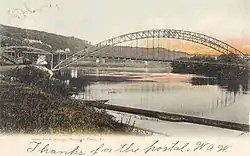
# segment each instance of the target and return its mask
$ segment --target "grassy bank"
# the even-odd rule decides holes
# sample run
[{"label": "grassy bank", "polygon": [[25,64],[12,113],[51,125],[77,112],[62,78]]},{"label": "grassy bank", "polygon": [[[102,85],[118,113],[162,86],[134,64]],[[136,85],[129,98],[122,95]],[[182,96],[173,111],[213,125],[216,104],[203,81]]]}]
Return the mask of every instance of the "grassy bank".
[{"label": "grassy bank", "polygon": [[124,133],[122,134],[132,131],[127,125],[116,122],[114,117],[106,113],[104,110],[86,106],[83,102],[70,99],[68,95],[70,89],[62,83],[57,80],[49,79],[46,73],[33,67],[27,67],[19,69],[13,69],[3,73],[3,76],[0,82],[0,131],[4,133],[48,133]]}]

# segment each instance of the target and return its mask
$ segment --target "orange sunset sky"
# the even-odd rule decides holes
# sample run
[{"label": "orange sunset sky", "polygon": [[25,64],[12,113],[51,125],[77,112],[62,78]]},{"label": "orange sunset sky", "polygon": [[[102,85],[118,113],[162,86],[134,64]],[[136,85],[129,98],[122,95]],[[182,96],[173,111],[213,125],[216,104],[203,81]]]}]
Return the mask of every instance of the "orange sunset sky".
[{"label": "orange sunset sky", "polygon": [[[187,41],[178,40],[170,39],[159,39],[159,47],[160,47],[172,50],[177,50],[189,53],[190,54],[194,54],[219,55],[220,53],[208,47],[198,44]],[[250,54],[250,37],[241,37],[237,38],[233,38],[223,39],[225,40],[220,39],[221,41],[225,42],[239,50],[244,53],[249,54]],[[158,45],[158,39],[148,39],[148,46],[147,45],[147,41],[145,40],[139,40],[138,42],[138,46],[141,47],[147,47],[151,48],[154,47],[156,48]],[[127,42],[120,45],[131,46],[136,47],[136,41],[131,41],[133,42]]]},{"label": "orange sunset sky", "polygon": [[[200,54],[208,54],[215,55],[219,54],[218,52],[210,48],[206,47],[205,46],[193,43],[184,41],[175,41],[171,40],[171,43],[175,45],[171,46],[179,50],[181,50],[187,52],[191,54],[199,53]],[[248,54],[250,54],[250,37],[234,37],[236,38],[220,39],[221,40],[231,45],[242,52]],[[168,45],[167,45],[164,47],[168,47]],[[173,43],[176,42],[176,44]]]}]

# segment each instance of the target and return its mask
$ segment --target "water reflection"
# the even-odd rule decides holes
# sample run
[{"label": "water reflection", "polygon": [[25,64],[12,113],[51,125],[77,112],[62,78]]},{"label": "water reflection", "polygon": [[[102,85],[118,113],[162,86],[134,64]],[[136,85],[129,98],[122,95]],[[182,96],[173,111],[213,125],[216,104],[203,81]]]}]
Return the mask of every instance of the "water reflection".
[{"label": "water reflection", "polygon": [[96,99],[109,99],[111,104],[115,104],[134,107],[150,109],[162,111],[174,112],[187,114],[202,113],[208,112],[214,109],[223,108],[235,103],[237,98],[240,98],[241,94],[235,94],[219,88],[218,86],[208,86],[210,87],[198,86],[194,87],[194,86],[187,84],[181,84],[166,83],[162,84],[154,83],[137,83],[129,82],[116,84],[114,83],[104,83],[97,83],[86,86],[85,98]]},{"label": "water reflection", "polygon": [[207,78],[196,77],[192,78],[190,83],[193,85],[218,85],[220,87],[225,89],[230,92],[239,93],[247,94],[249,90],[249,78],[247,77],[242,77],[236,80],[232,79],[226,79],[226,80],[214,78]]},{"label": "water reflection", "polygon": [[77,78],[78,76],[78,70],[75,68],[74,67],[71,71],[71,78]]}]

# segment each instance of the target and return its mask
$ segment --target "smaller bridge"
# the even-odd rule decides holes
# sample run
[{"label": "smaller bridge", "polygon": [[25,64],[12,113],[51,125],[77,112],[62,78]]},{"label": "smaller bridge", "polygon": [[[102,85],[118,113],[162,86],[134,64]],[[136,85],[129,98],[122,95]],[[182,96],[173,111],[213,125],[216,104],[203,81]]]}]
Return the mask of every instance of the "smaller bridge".
[{"label": "smaller bridge", "polygon": [[8,61],[14,64],[19,64],[20,62],[20,57],[22,60],[24,56],[32,56],[45,55],[50,56],[51,60],[51,70],[53,66],[53,53],[48,51],[33,47],[23,46],[4,46],[6,47],[1,47],[1,56]]}]

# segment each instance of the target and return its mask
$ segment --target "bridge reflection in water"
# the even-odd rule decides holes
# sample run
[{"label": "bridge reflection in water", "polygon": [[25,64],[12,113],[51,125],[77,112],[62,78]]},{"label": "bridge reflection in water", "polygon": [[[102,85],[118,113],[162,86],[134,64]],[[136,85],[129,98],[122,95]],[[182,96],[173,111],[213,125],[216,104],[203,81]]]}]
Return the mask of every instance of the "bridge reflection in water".
[{"label": "bridge reflection in water", "polygon": [[[119,80],[112,78],[112,76],[104,79],[98,74],[110,72],[106,69],[102,69],[97,68],[90,70],[80,70],[74,69],[62,71],[65,81],[74,86],[82,89],[78,94],[74,96],[75,98],[96,100],[105,99],[109,100],[109,104],[159,111],[164,112],[206,117],[214,119],[248,124],[248,112],[249,112],[247,103],[250,98],[249,91],[248,78],[245,78],[245,81],[229,81],[218,80],[215,78],[211,78],[193,77],[192,75],[182,74],[181,77],[186,77],[185,81],[181,80],[176,82],[175,78],[178,78],[178,74],[173,74],[168,71],[158,71],[157,74],[151,73],[152,76],[159,75],[160,72],[166,76],[170,75],[174,75],[174,78],[167,81],[153,82],[127,81]],[[95,81],[88,84],[82,83],[91,79]],[[86,74],[95,74],[91,76],[86,76]],[[129,73],[139,75],[142,73]]]}]

